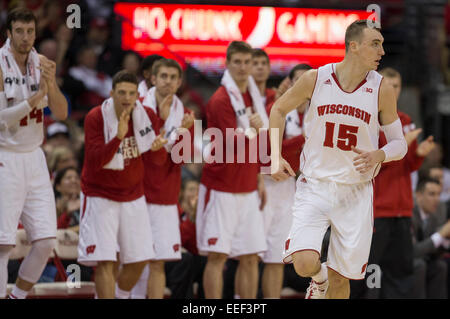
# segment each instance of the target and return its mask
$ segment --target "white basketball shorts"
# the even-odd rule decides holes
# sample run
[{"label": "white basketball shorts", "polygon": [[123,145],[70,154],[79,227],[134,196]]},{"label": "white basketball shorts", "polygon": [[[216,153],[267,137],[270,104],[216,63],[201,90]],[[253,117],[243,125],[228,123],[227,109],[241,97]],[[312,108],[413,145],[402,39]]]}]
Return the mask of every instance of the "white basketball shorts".
[{"label": "white basketball shorts", "polygon": [[213,252],[227,254],[231,258],[243,255],[260,253],[266,251],[267,247],[264,232],[264,226],[262,213],[259,209],[260,200],[257,192],[243,193],[229,193],[208,189],[202,184],[200,184],[199,191],[199,197],[196,216],[197,246],[200,254],[205,255],[209,252]]},{"label": "white basketball shorts", "polygon": [[23,225],[30,242],[46,238],[56,238],[56,215],[55,198],[50,179],[50,175],[47,166],[45,156],[41,148],[38,148],[31,152],[20,153],[9,151],[4,149],[0,149],[0,245],[15,245],[17,228],[20,220]]},{"label": "white basketball shorts", "polygon": [[177,260],[181,259],[181,240],[178,211],[177,205],[167,205],[151,204],[147,203],[147,207],[150,221],[153,240],[155,253],[155,257],[152,259],[159,260],[163,260],[167,261],[172,260]]},{"label": "white basketball shorts", "polygon": [[364,279],[369,255],[373,230],[373,192],[372,181],[359,184],[341,184],[319,181],[307,178],[301,175],[298,179],[296,185],[297,186],[293,211],[293,223],[288,238],[285,243],[284,262],[292,262],[292,254],[298,251],[307,250],[313,250],[320,254],[323,238],[327,229],[331,224],[331,232],[329,244],[327,266],[341,275],[349,279]]},{"label": "white basketball shorts", "polygon": [[87,266],[96,266],[98,261],[117,261],[117,251],[120,250],[120,260],[122,264],[134,263],[149,260],[155,256],[149,219],[146,204],[145,197],[143,196],[136,200],[128,202],[118,202],[103,198],[85,196],[82,192],[80,196],[82,209],[80,219],[80,229],[78,251],[78,262]]}]

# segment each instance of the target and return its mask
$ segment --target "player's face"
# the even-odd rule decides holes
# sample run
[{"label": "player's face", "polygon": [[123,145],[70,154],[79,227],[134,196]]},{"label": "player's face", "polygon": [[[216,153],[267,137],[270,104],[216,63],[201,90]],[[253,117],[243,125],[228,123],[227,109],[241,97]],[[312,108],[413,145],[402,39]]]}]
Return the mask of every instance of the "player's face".
[{"label": "player's face", "polygon": [[136,84],[129,82],[121,82],[116,84],[115,88],[112,90],[110,94],[113,99],[116,110],[120,114],[125,109],[135,104],[138,97],[137,86]]},{"label": "player's face", "polygon": [[171,67],[161,66],[158,71],[157,75],[152,77],[153,84],[156,88],[157,92],[163,97],[171,94],[175,94],[180,86],[182,81],[180,77],[179,72],[177,68]]},{"label": "player's face", "polygon": [[441,186],[435,183],[427,183],[423,192],[419,192],[415,195],[417,195],[417,199],[420,204],[420,205],[425,213],[430,214],[434,213],[437,209],[440,201]]},{"label": "player's face", "polygon": [[248,80],[248,78],[251,72],[252,64],[252,60],[251,53],[244,53],[238,52],[233,54],[232,54],[229,61],[227,59],[226,65],[229,72],[234,81],[240,83]]},{"label": "player's face", "polygon": [[31,50],[34,44],[36,35],[35,32],[35,25],[34,21],[27,22],[21,21],[13,21],[12,24],[12,31],[7,30],[8,37],[10,38],[11,45],[13,49],[17,52],[21,54],[28,54]]},{"label": "player's face", "polygon": [[263,56],[258,56],[260,57],[254,57],[252,60],[252,69],[251,74],[256,82],[266,82],[269,77],[270,73],[270,66],[269,62],[267,58]]},{"label": "player's face", "polygon": [[401,90],[401,79],[398,77],[384,77],[384,80],[394,88],[394,91],[396,95],[396,99],[398,100]]},{"label": "player's face", "polygon": [[376,70],[382,57],[385,53],[382,45],[384,41],[384,39],[380,32],[375,29],[371,28],[364,28],[361,42],[358,46],[356,53],[360,58],[365,67],[369,70]]}]

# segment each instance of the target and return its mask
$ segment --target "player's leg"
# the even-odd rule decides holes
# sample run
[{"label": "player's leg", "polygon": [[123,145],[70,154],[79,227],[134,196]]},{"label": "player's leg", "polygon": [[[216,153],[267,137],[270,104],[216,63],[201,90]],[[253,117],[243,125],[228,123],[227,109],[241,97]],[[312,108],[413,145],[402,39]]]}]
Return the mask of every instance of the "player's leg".
[{"label": "player's leg", "polygon": [[10,252],[12,251],[13,247],[12,245],[0,245],[0,299],[4,299],[6,296],[7,291],[8,273],[8,263]]},{"label": "player's leg", "polygon": [[331,230],[327,265],[330,270],[329,286],[327,296],[331,298],[348,298],[350,291],[348,279],[357,280],[364,280],[369,258],[373,228],[373,195],[372,182],[353,185],[339,185],[336,190],[336,204],[330,212]]},{"label": "player's leg", "polygon": [[0,150],[0,181],[0,269],[0,298],[6,298],[8,275],[7,267],[10,253],[16,242],[16,233],[26,196],[25,177],[25,173],[22,166],[26,165],[26,154],[17,154],[10,152]]},{"label": "player's leg", "polygon": [[56,244],[56,214],[55,199],[43,151],[40,148],[28,154],[30,162],[26,168],[27,179],[28,185],[27,186],[28,192],[25,201],[21,220],[27,233],[28,239],[32,244],[32,248],[21,264],[17,280],[11,294],[19,298],[26,297],[27,293],[39,279]]},{"label": "player's leg", "polygon": [[121,298],[128,298],[132,289],[139,279],[145,266],[147,265],[149,260],[153,259],[155,256],[153,248],[153,242],[149,218],[144,195],[138,199],[130,202],[124,202],[120,203],[120,212],[119,216],[120,220],[118,237],[120,250],[120,256],[122,267],[119,273],[116,289],[116,297]]},{"label": "player's leg", "polygon": [[80,228],[78,248],[78,262],[83,265],[88,266],[96,266],[95,275],[95,281],[97,297],[101,299],[106,298],[114,298],[115,292],[116,275],[118,267],[117,258],[119,245],[117,240],[119,228],[120,203],[110,200],[98,197],[89,197],[82,193],[80,197],[82,208],[80,216]]},{"label": "player's leg", "polygon": [[162,299],[164,296],[164,290],[166,285],[166,281],[165,268],[164,269],[165,262],[162,260],[153,260],[149,262],[150,268],[150,273],[148,281],[147,290],[147,295],[149,299]]},{"label": "player's leg", "polygon": [[167,205],[147,204],[154,245],[155,255],[155,259],[150,261],[150,276],[148,277],[147,296],[151,299],[160,299],[164,297],[164,292],[166,284],[165,261],[173,261],[181,259],[181,238],[179,224],[178,210],[176,205]]},{"label": "player's leg", "polygon": [[257,254],[251,254],[239,256],[239,262],[236,274],[239,274],[239,281],[236,282],[237,286],[237,291],[239,292],[240,298],[245,299],[255,299],[257,294],[258,282],[258,264],[259,258]]},{"label": "player's leg", "polygon": [[114,299],[115,295],[115,279],[114,275],[115,261],[98,261],[95,271],[95,282],[97,297],[100,299]]},{"label": "player's leg", "polygon": [[264,298],[269,299],[279,299],[281,295],[282,285],[283,287],[284,269],[284,264],[266,263],[264,267],[262,278],[262,291]]},{"label": "player's leg", "polygon": [[203,285],[205,294],[205,298],[210,299],[218,299],[222,298],[223,286],[223,273],[224,265],[228,257],[227,254],[211,252],[208,255],[207,262],[204,270],[203,279]]},{"label": "player's leg", "polygon": [[235,292],[242,298],[256,298],[258,289],[259,271],[258,265],[259,259],[258,254],[261,254],[267,250],[267,246],[264,229],[264,223],[262,213],[259,209],[260,201],[258,194],[256,191],[250,193],[233,195],[233,198],[236,203],[236,208],[239,212],[236,216],[237,220],[233,237],[230,256],[239,258],[239,263],[236,272],[238,280],[235,281]]},{"label": "player's leg", "polygon": [[348,299],[350,295],[350,287],[349,280],[335,271],[329,268],[328,273],[328,277],[329,285],[328,289],[326,293],[326,299]]}]

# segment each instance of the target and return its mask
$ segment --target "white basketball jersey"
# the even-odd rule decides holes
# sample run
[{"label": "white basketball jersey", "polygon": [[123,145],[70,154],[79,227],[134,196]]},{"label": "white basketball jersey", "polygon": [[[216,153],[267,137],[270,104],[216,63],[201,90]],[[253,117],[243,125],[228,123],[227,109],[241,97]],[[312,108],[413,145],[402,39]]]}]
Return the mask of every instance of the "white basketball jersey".
[{"label": "white basketball jersey", "polygon": [[[38,107],[33,109],[28,115],[23,117],[20,121],[5,130],[0,130],[0,148],[8,149],[17,152],[30,152],[34,150],[42,144],[44,136],[43,124],[44,116],[44,111],[42,104],[47,105],[48,101],[47,96],[40,102]],[[16,74],[14,78],[6,78],[5,72],[3,72],[3,82],[5,87],[14,83],[17,87],[14,98],[8,99],[8,107],[11,107],[27,99],[38,92],[38,85],[34,85],[31,83],[27,83],[31,76],[27,76],[20,74]],[[8,63],[16,63],[14,59],[12,62],[10,58]],[[30,68],[27,67],[27,73],[31,72]],[[25,90],[28,94],[24,94]]]},{"label": "white basketball jersey", "polygon": [[351,150],[351,145],[364,151],[372,151],[378,149],[378,134],[380,126],[378,120],[378,102],[379,92],[382,76],[375,71],[368,72],[367,76],[353,92],[345,92],[341,88],[335,73],[336,64],[328,64],[318,69],[317,78],[310,104],[304,118],[304,127],[306,140],[301,156],[301,172],[307,177],[339,183],[352,184],[370,181],[378,173],[379,164],[369,172],[363,175],[358,172],[353,164],[353,160],[358,154]]}]

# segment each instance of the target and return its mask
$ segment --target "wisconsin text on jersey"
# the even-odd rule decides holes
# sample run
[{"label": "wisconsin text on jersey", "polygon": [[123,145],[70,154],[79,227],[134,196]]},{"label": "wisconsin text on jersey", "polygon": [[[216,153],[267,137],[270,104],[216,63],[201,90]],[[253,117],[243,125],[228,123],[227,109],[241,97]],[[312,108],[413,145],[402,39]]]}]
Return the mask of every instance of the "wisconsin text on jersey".
[{"label": "wisconsin text on jersey", "polygon": [[370,123],[371,114],[359,108],[347,105],[337,104],[328,104],[326,105],[322,105],[317,107],[317,111],[319,116],[323,116],[325,114],[341,114],[356,117],[356,118],[360,119],[368,124]]}]

